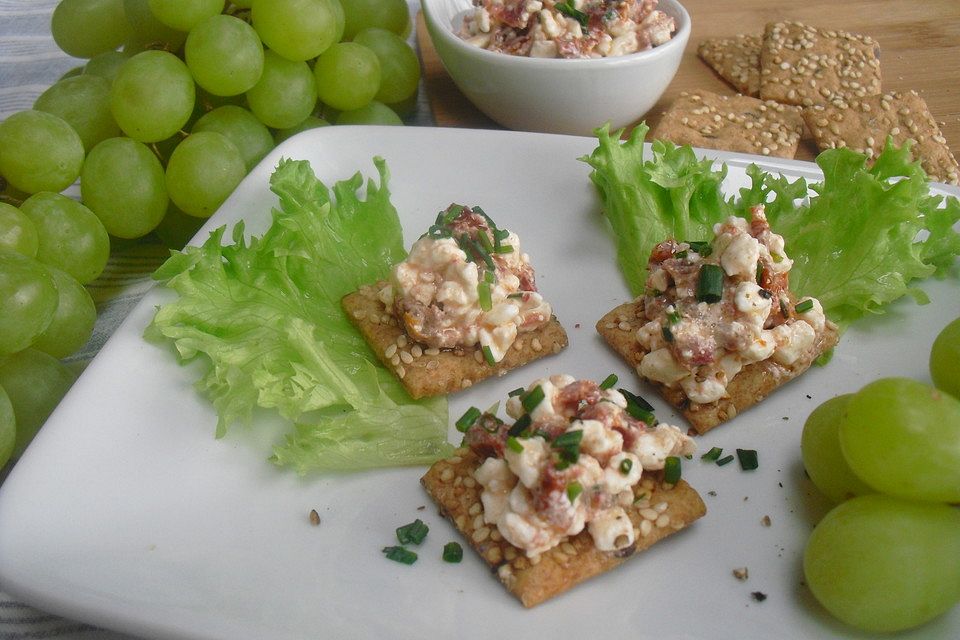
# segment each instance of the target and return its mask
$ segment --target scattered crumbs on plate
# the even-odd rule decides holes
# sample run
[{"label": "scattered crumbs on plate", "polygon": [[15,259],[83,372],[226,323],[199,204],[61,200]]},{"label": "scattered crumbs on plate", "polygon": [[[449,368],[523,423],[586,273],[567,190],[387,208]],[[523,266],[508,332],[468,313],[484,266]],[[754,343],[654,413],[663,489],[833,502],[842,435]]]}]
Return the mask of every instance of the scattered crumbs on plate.
[{"label": "scattered crumbs on plate", "polygon": [[772,521],[769,515],[764,515],[761,521],[762,526],[766,527],[770,527],[772,523]]},{"label": "scattered crumbs on plate", "polygon": [[579,329],[581,327],[581,323],[575,323],[574,327],[577,329]]},{"label": "scattered crumbs on plate", "polygon": [[812,396],[810,394],[806,394],[806,398],[808,399],[812,399]]},{"label": "scattered crumbs on plate", "polygon": [[778,482],[778,486],[781,488],[783,488],[783,486],[782,482]]},{"label": "scattered crumbs on plate", "polygon": [[762,602],[767,599],[767,595],[764,593],[759,591],[755,591],[750,593],[754,600],[758,602]]},{"label": "scattered crumbs on plate", "polygon": [[713,497],[717,496],[717,492],[713,490],[711,490],[707,492],[709,496]]},{"label": "scattered crumbs on plate", "polygon": [[739,567],[741,568],[736,568],[732,570],[732,574],[737,580],[744,581],[748,579],[748,567]]},{"label": "scattered crumbs on plate", "polygon": [[789,421],[789,417],[787,416],[783,416],[782,419],[784,421]]},{"label": "scattered crumbs on plate", "polygon": [[744,503],[746,500],[747,502],[749,498],[748,496],[744,496],[743,499]]},{"label": "scattered crumbs on plate", "polygon": [[319,526],[321,522],[321,519],[316,509],[311,509],[309,516],[310,523],[314,526]]},{"label": "scattered crumbs on plate", "polygon": [[422,505],[418,507],[417,506],[417,511],[422,511],[426,509],[426,505]]}]

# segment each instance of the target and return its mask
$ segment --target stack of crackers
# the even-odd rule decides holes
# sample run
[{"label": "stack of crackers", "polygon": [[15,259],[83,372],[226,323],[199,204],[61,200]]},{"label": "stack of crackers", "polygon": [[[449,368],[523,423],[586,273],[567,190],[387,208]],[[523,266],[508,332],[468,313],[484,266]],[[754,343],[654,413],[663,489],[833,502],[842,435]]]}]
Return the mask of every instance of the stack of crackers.
[{"label": "stack of crackers", "polygon": [[873,159],[881,152],[888,136],[899,146],[910,142],[913,155],[932,179],[955,184],[960,183],[960,169],[926,103],[917,93],[882,92],[880,50],[877,41],[867,36],[813,27],[795,21],[768,23],[763,34],[744,34],[726,38],[708,38],[700,44],[697,54],[740,94],[728,97],[705,91],[681,94],[661,120],[653,136],[680,144],[790,158],[794,157],[801,138],[808,129],[820,150],[846,146]]}]

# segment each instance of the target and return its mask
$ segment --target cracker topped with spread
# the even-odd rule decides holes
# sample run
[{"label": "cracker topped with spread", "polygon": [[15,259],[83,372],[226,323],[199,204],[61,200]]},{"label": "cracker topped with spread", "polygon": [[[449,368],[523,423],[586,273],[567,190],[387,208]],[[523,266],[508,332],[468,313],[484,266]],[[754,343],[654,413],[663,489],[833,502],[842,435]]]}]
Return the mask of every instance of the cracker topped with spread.
[{"label": "cracker topped with spread", "polygon": [[455,204],[438,214],[436,222],[415,242],[406,260],[393,267],[390,281],[370,284],[344,297],[342,304],[347,314],[385,366],[393,370],[414,399],[454,392],[492,375],[499,375],[543,356],[556,353],[567,346],[567,335],[536,287],[535,272],[515,233],[498,227],[482,209]]}]

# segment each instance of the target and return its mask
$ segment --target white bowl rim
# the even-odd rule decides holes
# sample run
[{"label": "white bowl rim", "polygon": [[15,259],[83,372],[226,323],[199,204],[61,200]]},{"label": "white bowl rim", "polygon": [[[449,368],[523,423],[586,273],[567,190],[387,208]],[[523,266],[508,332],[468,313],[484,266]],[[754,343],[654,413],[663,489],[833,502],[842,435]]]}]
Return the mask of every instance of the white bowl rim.
[{"label": "white bowl rim", "polygon": [[471,45],[456,35],[452,29],[452,25],[442,25],[435,21],[429,7],[440,0],[420,0],[426,21],[435,28],[430,29],[431,34],[436,33],[447,42],[471,55],[476,55],[495,64],[513,64],[536,69],[578,68],[626,66],[666,56],[676,47],[685,48],[691,29],[690,15],[679,0],[659,0],[659,4],[670,5],[677,14],[679,26],[669,41],[653,48],[625,55],[597,58],[537,58],[525,56],[519,56],[492,51]]}]

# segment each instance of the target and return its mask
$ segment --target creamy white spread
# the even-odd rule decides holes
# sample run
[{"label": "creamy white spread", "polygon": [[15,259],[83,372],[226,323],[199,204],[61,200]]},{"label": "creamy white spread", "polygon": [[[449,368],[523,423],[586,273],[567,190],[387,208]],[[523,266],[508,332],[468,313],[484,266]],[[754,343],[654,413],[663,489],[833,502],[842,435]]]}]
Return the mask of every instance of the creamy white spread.
[{"label": "creamy white spread", "polygon": [[[638,329],[635,337],[647,353],[638,366],[638,372],[644,377],[671,387],[679,386],[691,401],[702,404],[714,402],[726,396],[728,383],[746,365],[768,359],[788,367],[813,351],[825,328],[826,321],[820,302],[810,297],[792,302],[788,289],[788,275],[793,263],[784,251],[784,239],[770,230],[761,205],[751,209],[752,220],[734,217],[714,227],[715,236],[711,244],[667,241],[657,246],[651,255],[644,308],[648,322]],[[705,265],[719,267],[722,272],[721,298],[713,302],[698,299],[697,290]]]},{"label": "creamy white spread", "polygon": [[527,254],[521,251],[520,240],[515,233],[497,227],[477,209],[451,205],[429,232],[414,243],[406,260],[394,266],[390,284],[380,291],[380,299],[389,307],[393,307],[408,335],[418,342],[436,348],[472,347],[479,344],[494,362],[501,361],[521,332],[536,329],[549,321],[553,310],[536,289],[534,272]]},{"label": "creamy white spread", "polygon": [[[626,398],[614,389],[601,390],[597,384],[565,375],[557,375],[534,381],[522,394],[509,398],[505,412],[517,422],[511,426],[488,414],[468,428],[465,440],[480,456],[488,456],[473,475],[483,489],[481,496],[485,523],[495,525],[504,539],[534,558],[587,528],[597,550],[613,552],[626,549],[635,543],[637,533],[624,507],[634,503],[634,490],[645,470],[663,469],[667,457],[692,454],[696,444],[677,427],[665,424],[649,425],[628,414]],[[522,431],[511,437],[509,432],[523,421],[528,421]],[[543,398],[531,408],[531,399],[540,389]]]},{"label": "creamy white spread", "polygon": [[592,58],[620,56],[652,48],[670,40],[676,28],[674,19],[657,9],[657,0],[528,0],[474,0],[475,9],[464,17],[459,36],[477,47],[515,55],[546,58]]}]

